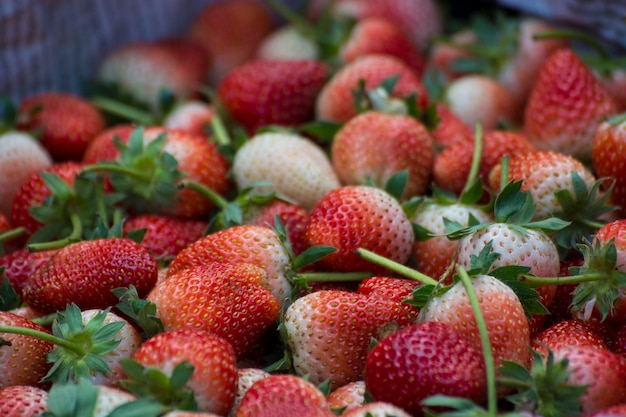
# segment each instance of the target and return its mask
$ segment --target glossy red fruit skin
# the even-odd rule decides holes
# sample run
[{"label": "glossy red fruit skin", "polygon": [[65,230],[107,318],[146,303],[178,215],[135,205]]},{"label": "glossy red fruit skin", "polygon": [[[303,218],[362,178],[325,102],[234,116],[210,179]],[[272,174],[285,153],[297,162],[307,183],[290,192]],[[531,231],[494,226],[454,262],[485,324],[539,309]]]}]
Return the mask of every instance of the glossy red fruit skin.
[{"label": "glossy red fruit skin", "polygon": [[621,217],[626,217],[626,123],[622,122],[617,124],[612,124],[606,121],[599,124],[593,140],[592,159],[593,166],[596,173],[599,178],[607,178],[615,183],[611,196],[612,202],[619,207],[618,211]]},{"label": "glossy red fruit skin", "polygon": [[232,70],[222,81],[218,87],[217,93],[221,101],[233,119],[243,125],[249,133],[255,133],[260,126],[271,125],[293,126],[313,120],[316,97],[326,81],[329,69],[318,60],[258,60],[246,63]]},{"label": "glossy red fruit skin", "polygon": [[440,394],[462,397],[481,403],[486,397],[486,383],[484,362],[481,351],[474,344],[447,325],[435,322],[423,322],[402,329],[379,341],[367,356],[364,378],[367,389],[376,401],[385,401],[398,406],[415,416],[423,416],[423,411],[420,402],[429,395]]},{"label": "glossy red fruit skin", "polygon": [[[9,342],[12,346],[1,346],[0,351],[0,384],[0,388],[18,385],[44,386],[40,384],[41,379],[46,375],[52,365],[47,360],[46,355],[55,347],[52,343],[28,336],[4,333],[0,333],[2,339]],[[49,333],[44,327],[30,320],[10,312],[0,311],[0,326],[17,326]]]},{"label": "glossy red fruit skin", "polygon": [[337,251],[328,255],[318,262],[321,268],[339,271],[368,271],[384,273],[385,269],[363,259],[357,253],[357,249],[363,248],[400,263],[407,263],[414,241],[414,236],[411,224],[398,201],[381,189],[365,186],[343,186],[329,192],[318,202],[309,215],[306,231],[306,240],[309,246],[324,245],[335,247]]},{"label": "glossy red fruit skin", "polygon": [[75,303],[80,309],[105,308],[117,304],[118,300],[111,290],[121,287],[135,286],[140,297],[144,297],[157,281],[158,266],[156,261],[145,248],[130,239],[122,238],[107,238],[73,243],[57,251],[46,263],[41,266],[23,283],[23,299],[32,308],[41,313],[47,314],[62,310],[71,303]]},{"label": "glossy red fruit skin", "polygon": [[56,250],[33,252],[29,252],[26,248],[22,248],[6,255],[0,257],[0,266],[5,267],[4,275],[18,295],[21,297],[22,290],[24,283],[34,271],[49,260]]},{"label": "glossy red fruit skin", "polygon": [[237,370],[235,354],[231,345],[224,339],[210,332],[197,330],[181,329],[160,333],[144,342],[137,350],[133,358],[146,367],[155,367],[167,372],[183,361],[189,362],[194,368],[193,374],[186,385],[194,391],[199,411],[208,412],[224,415],[228,413],[233,404],[237,388]]},{"label": "glossy red fruit skin", "polygon": [[[99,110],[90,102],[82,97],[67,93],[54,91],[38,94],[24,99],[20,104],[18,114],[18,129],[23,130],[41,132],[40,140],[55,161],[70,160],[81,160],[84,152],[91,140],[105,128],[105,120]],[[42,110],[36,111],[37,107]]]},{"label": "glossy red fruit skin", "polygon": [[565,346],[578,345],[587,345],[600,348],[609,349],[600,335],[593,331],[591,327],[586,323],[580,320],[566,320],[550,326],[545,329],[533,338],[531,342],[531,347],[535,350],[544,354],[547,353],[546,349],[553,351]]}]

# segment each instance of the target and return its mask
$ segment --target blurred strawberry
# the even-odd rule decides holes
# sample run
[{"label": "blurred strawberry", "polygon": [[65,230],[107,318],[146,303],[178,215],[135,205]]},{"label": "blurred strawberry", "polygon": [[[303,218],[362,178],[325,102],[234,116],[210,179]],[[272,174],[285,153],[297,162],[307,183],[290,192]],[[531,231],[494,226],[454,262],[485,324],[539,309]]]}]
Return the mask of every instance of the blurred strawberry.
[{"label": "blurred strawberry", "polygon": [[601,122],[598,126],[593,139],[592,148],[592,164],[598,178],[607,178],[609,183],[613,182],[614,186],[611,193],[611,201],[618,206],[618,210],[621,216],[626,215],[626,155],[622,151],[623,147],[626,142],[626,121],[623,116],[619,116]]},{"label": "blurred strawberry", "polygon": [[315,102],[317,96],[326,81],[328,74],[328,68],[318,60],[258,60],[243,64],[235,68],[226,75],[218,85],[217,93],[220,102],[235,121],[243,125],[249,133],[254,134],[260,127],[268,125],[278,125],[291,127],[312,120],[314,116]]},{"label": "blurred strawberry", "polygon": [[35,417],[48,410],[47,404],[48,396],[48,392],[44,389],[29,385],[12,385],[0,389],[0,414],[6,417]]},{"label": "blurred strawberry", "polygon": [[196,100],[188,100],[176,104],[171,111],[168,112],[162,122],[163,127],[170,129],[181,130],[194,135],[208,136],[208,128],[211,124],[211,121],[216,113],[213,106],[202,101]]},{"label": "blurred strawberry", "polygon": [[269,9],[262,2],[255,0],[222,0],[208,3],[205,7],[200,10],[188,27],[186,36],[202,45],[211,62],[207,79],[212,85],[216,85],[233,69],[251,59],[262,39],[271,32],[274,26],[274,21]]},{"label": "blurred strawberry", "polygon": [[20,104],[17,119],[17,128],[21,130],[36,133],[41,143],[47,150],[54,160],[59,161],[81,159],[90,141],[105,128],[105,121],[99,110],[92,104],[84,98],[69,93],[59,92],[46,92],[25,98]]}]

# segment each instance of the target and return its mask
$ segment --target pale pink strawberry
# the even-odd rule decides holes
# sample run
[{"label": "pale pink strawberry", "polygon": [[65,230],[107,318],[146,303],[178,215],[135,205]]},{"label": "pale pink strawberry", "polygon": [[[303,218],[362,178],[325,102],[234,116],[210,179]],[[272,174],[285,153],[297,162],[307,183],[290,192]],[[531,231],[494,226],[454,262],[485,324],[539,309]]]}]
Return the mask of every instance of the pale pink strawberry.
[{"label": "pale pink strawberry", "polygon": [[236,393],[233,405],[227,417],[235,417],[241,401],[248,390],[253,384],[262,379],[270,376],[271,374],[259,368],[238,368],[238,378],[237,393]]},{"label": "pale pink strawberry", "polygon": [[162,121],[162,125],[166,128],[180,130],[196,135],[207,136],[211,121],[216,113],[213,106],[205,102],[197,100],[188,100],[177,104],[166,116]]},{"label": "pale pink strawberry", "polygon": [[310,38],[306,36],[297,28],[291,25],[285,25],[275,29],[262,40],[255,53],[255,59],[264,60],[277,60],[284,59],[288,60],[309,59],[315,59],[319,58],[319,49],[316,43]]},{"label": "pale pink strawberry", "polygon": [[0,415],[7,417],[34,417],[38,416],[43,412],[47,410],[48,391],[31,385],[13,385],[0,389]]},{"label": "pale pink strawberry", "polygon": [[327,400],[331,410],[342,410],[346,411],[360,406],[365,404],[365,394],[366,388],[364,380],[357,380],[341,386],[331,392],[327,396]]},{"label": "pale pink strawberry", "polygon": [[234,180],[240,190],[250,187],[259,182],[268,182],[272,185],[258,186],[252,192],[266,194],[272,191],[297,203],[309,210],[315,205],[320,198],[340,185],[329,159],[321,147],[312,141],[296,134],[288,133],[263,133],[254,136],[241,147],[235,155],[232,166],[232,172]]},{"label": "pale pink strawberry", "polygon": [[389,416],[400,417],[410,417],[412,416],[401,408],[388,402],[379,401],[375,401],[347,410],[343,413],[341,415],[345,417],[385,417]]}]

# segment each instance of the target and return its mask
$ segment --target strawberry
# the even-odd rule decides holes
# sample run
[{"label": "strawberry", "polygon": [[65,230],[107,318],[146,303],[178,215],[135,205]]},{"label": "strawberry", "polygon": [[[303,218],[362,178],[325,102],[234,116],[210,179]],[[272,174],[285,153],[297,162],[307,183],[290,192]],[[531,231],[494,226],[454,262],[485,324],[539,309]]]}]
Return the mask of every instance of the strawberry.
[{"label": "strawberry", "polygon": [[52,313],[63,309],[72,302],[82,308],[105,308],[115,304],[117,299],[111,290],[121,287],[135,286],[141,297],[146,294],[155,284],[157,277],[157,264],[145,248],[130,239],[122,238],[104,238],[96,240],[76,242],[60,249],[45,263],[26,279],[23,286],[23,299],[29,306],[43,313]]},{"label": "strawberry", "polygon": [[383,299],[399,303],[409,317],[413,317],[409,320],[412,321],[417,317],[418,311],[413,305],[404,302],[411,299],[411,295],[419,283],[413,280],[409,279],[381,276],[374,276],[365,279],[359,283],[356,292],[360,294]]},{"label": "strawberry", "polygon": [[582,385],[588,386],[581,398],[582,414],[588,415],[614,405],[622,404],[626,399],[626,363],[621,356],[605,349],[591,346],[566,346],[554,351],[554,357],[558,360],[564,358],[569,360],[569,368],[572,372],[567,380],[571,385]]},{"label": "strawberry", "polygon": [[397,417],[411,417],[411,415],[406,412],[401,408],[389,403],[379,401],[361,405],[361,406],[348,410],[341,414],[343,417],[383,417],[391,415]]},{"label": "strawberry", "polygon": [[270,376],[271,374],[259,368],[239,368],[238,369],[238,380],[237,393],[235,397],[234,403],[227,417],[235,417],[241,401],[244,396],[250,387],[260,380]]},{"label": "strawberry", "polygon": [[593,74],[588,66],[569,48],[563,48],[556,51],[546,60],[532,89],[525,109],[524,120],[524,128],[529,138],[538,148],[565,153],[586,162],[591,159],[594,134],[600,121],[605,117],[617,113],[617,107],[613,99]]},{"label": "strawberry", "polygon": [[364,380],[358,380],[343,385],[334,390],[327,395],[327,400],[331,410],[343,410],[345,412],[353,408],[357,408],[365,403],[365,395],[366,388]]},{"label": "strawberry", "polygon": [[434,40],[431,46],[430,52],[428,55],[428,69],[442,75],[447,82],[449,82],[466,74],[468,71],[458,64],[473,58],[474,53],[468,48],[477,43],[478,39],[477,32],[472,28],[464,28],[453,33],[448,37],[442,41]]},{"label": "strawberry", "polygon": [[394,321],[400,326],[407,326],[411,321],[400,303],[373,296],[338,290],[322,290],[299,297],[287,308],[282,322],[287,334],[287,343],[291,353],[293,364],[296,374],[301,376],[308,375],[310,382],[317,384],[329,379],[332,389],[359,379],[364,367],[370,339],[376,337],[378,329],[385,324]]},{"label": "strawberry", "polygon": [[271,292],[283,305],[287,302],[292,286],[287,276],[287,272],[291,265],[289,255],[276,232],[264,226],[245,225],[231,227],[224,230],[212,233],[196,241],[180,252],[172,261],[167,272],[168,277],[185,269],[210,262],[249,263],[264,269],[267,274],[267,285]]},{"label": "strawberry", "polygon": [[22,184],[17,191],[12,202],[11,215],[11,224],[15,227],[24,227],[26,230],[26,235],[30,236],[41,228],[42,224],[33,217],[31,208],[42,205],[47,198],[51,195],[51,191],[46,183],[42,174],[43,172],[53,174],[57,176],[69,186],[73,185],[77,174],[82,170],[85,164],[73,161],[55,163],[40,171],[32,173]]},{"label": "strawberry", "polygon": [[434,322],[424,322],[406,327],[380,340],[367,355],[364,377],[367,390],[376,401],[384,401],[399,407],[414,416],[422,416],[423,412],[420,402],[430,395],[439,394],[462,397],[481,402],[486,399],[486,387],[485,366],[480,347],[475,344],[453,325]]},{"label": "strawberry", "polygon": [[493,78],[477,74],[468,74],[451,81],[445,92],[445,102],[451,111],[467,125],[472,126],[479,123],[486,129],[490,130],[497,129],[500,123],[515,125],[519,122],[519,108],[513,95],[509,90]]},{"label": "strawberry", "polygon": [[331,417],[336,415],[330,411],[324,394],[311,382],[293,375],[283,374],[285,375],[272,375],[258,381],[249,388],[240,403],[235,417],[290,417],[298,415],[310,417]]},{"label": "strawberry", "polygon": [[[530,354],[528,347],[530,340],[530,332],[528,323],[520,300],[513,290],[503,282],[491,275],[478,274],[470,278],[486,323],[496,370],[504,360],[517,362],[523,366],[530,365]],[[419,322],[439,322],[455,328],[459,333],[468,338],[480,350],[480,342],[474,316],[466,291],[460,281],[451,286],[443,295],[433,297],[420,309]]]},{"label": "strawberry", "polygon": [[[201,45],[189,39],[175,38],[165,38],[152,41],[139,41],[129,42],[105,53],[97,69],[96,78],[100,83],[114,86],[132,98],[133,102],[138,102],[155,111],[159,110],[161,98],[165,91],[179,99],[193,98],[197,93],[198,89],[205,79],[209,66],[209,59]],[[97,104],[100,98],[96,96],[94,99]]]},{"label": "strawberry", "polygon": [[603,121],[597,126],[592,145],[592,164],[597,176],[601,178],[607,178],[614,182],[614,187],[611,193],[611,201],[619,206],[619,214],[623,217],[626,213],[626,174],[624,170],[624,155],[621,151],[624,142],[626,142],[626,124],[623,118],[619,117]]},{"label": "strawberry", "polygon": [[344,123],[357,114],[357,110],[354,105],[353,90],[359,89],[359,83],[364,81],[364,89],[368,91],[378,87],[384,80],[394,76],[398,77],[397,81],[392,92],[392,96],[398,98],[407,98],[412,94],[416,94],[418,108],[426,108],[428,101],[427,93],[419,78],[409,66],[398,58],[383,54],[369,54],[358,58],[340,68],[326,83],[317,97],[316,104],[316,119],[340,123]]},{"label": "strawberry", "polygon": [[[193,182],[207,188],[220,195],[225,194],[230,188],[230,183],[227,177],[228,163],[225,157],[219,153],[216,145],[207,141],[205,137],[195,135],[178,130],[166,129],[162,127],[151,127],[144,130],[140,128],[134,130],[124,143],[118,143],[116,153],[112,164],[105,160],[98,164],[91,165],[82,172],[106,172],[114,190],[127,196],[123,202],[132,213],[161,213],[180,218],[197,219],[207,215],[214,203],[189,187],[178,189],[182,180]],[[109,151],[104,150],[106,142],[97,154],[111,157]],[[114,140],[115,136],[107,136],[108,140]]]},{"label": "strawberry", "polygon": [[358,57],[370,54],[385,54],[398,57],[406,63],[409,67],[413,69],[418,76],[422,75],[425,64],[425,60],[420,51],[412,45],[405,33],[391,21],[385,18],[373,17],[364,18],[357,21],[348,38],[341,46],[338,54],[340,59],[345,63],[354,61]]},{"label": "strawberry", "polygon": [[222,415],[227,414],[232,406],[237,388],[237,371],[234,352],[232,346],[224,339],[210,332],[198,330],[180,329],[157,334],[143,343],[134,354],[134,359],[144,366],[156,368],[169,375],[174,367],[184,361],[193,366],[193,372],[186,384],[193,392],[199,411],[210,412]]},{"label": "strawberry", "polygon": [[[258,266],[245,263],[232,263],[208,262],[201,265],[187,268],[174,273],[169,273],[167,278],[156,285],[146,298],[157,306],[157,313],[166,330],[184,328],[210,331],[228,341],[233,347],[237,356],[244,354],[278,318],[280,311],[280,302],[268,289],[266,272]],[[203,296],[197,297],[198,292]]]},{"label": "strawberry", "polygon": [[117,138],[125,144],[135,128],[130,124],[118,124],[107,128],[95,137],[89,144],[83,156],[83,162],[86,164],[94,164],[100,161],[107,161],[115,159],[120,151],[116,148],[114,139]]},{"label": "strawberry", "polygon": [[591,417],[602,417],[617,416],[621,416],[626,415],[626,404],[618,405],[607,407],[589,415]]},{"label": "strawberry", "polygon": [[48,151],[37,141],[30,135],[24,132],[12,131],[0,133],[0,193],[3,197],[0,201],[0,212],[6,216],[10,216],[11,210],[11,204],[20,186],[34,173],[49,167],[52,163],[52,159]]},{"label": "strawberry", "polygon": [[363,259],[355,251],[361,247],[377,254],[403,264],[408,261],[414,241],[414,235],[410,221],[398,201],[384,190],[367,186],[357,185],[339,187],[329,192],[321,198],[309,214],[306,230],[306,240],[310,246],[325,245],[338,249],[324,258],[318,264],[321,268],[338,271],[382,271],[385,270]]},{"label": "strawberry", "polygon": [[[374,17],[384,18],[388,20],[404,32],[415,48],[422,50],[427,47],[431,36],[438,35],[442,29],[442,22],[438,4],[431,0],[421,0],[417,1],[409,0],[392,1],[386,0],[341,0],[330,3],[330,10],[332,14],[349,17],[358,20]],[[309,15],[314,19],[326,6],[327,0],[312,1],[309,7]]]},{"label": "strawberry", "polygon": [[439,120],[435,127],[430,132],[437,149],[442,149],[457,142],[474,142],[474,135],[473,130],[456,115],[454,114],[446,104],[439,101],[435,103],[437,116]]},{"label": "strawberry", "polygon": [[[0,388],[18,385],[28,385],[37,386],[49,370],[51,365],[46,361],[46,356],[54,346],[49,342],[30,336],[1,332],[2,347],[0,345],[0,361],[3,371],[0,375]],[[30,320],[9,312],[0,311],[0,326],[13,326],[21,328],[36,330],[49,333],[44,327]]]},{"label": "strawberry", "polygon": [[286,133],[268,133],[257,134],[241,146],[235,155],[232,166],[232,174],[237,187],[241,190],[261,182],[268,182],[272,185],[261,185],[255,188],[255,193],[266,194],[273,192],[294,202],[309,210],[316,204],[319,199],[333,189],[339,187],[339,181],[328,157],[320,146],[310,140],[296,134]]},{"label": "strawberry", "polygon": [[404,170],[408,171],[408,179],[403,194],[404,199],[424,194],[428,187],[435,153],[432,139],[424,125],[411,116],[387,114],[379,111],[367,111],[356,116],[345,123],[334,136],[331,147],[331,159],[333,167],[341,182],[346,185],[353,185],[370,183],[383,188],[393,175]]},{"label": "strawberry", "polygon": [[565,346],[578,345],[591,346],[605,349],[609,348],[600,336],[591,329],[589,325],[580,320],[572,320],[570,319],[557,323],[546,328],[533,338],[531,346],[534,350],[545,355],[548,348],[552,351],[556,351]]},{"label": "strawberry", "polygon": [[47,410],[47,406],[48,392],[44,389],[28,385],[12,385],[0,389],[0,414],[6,417],[34,417],[38,416],[43,412]]},{"label": "strawberry", "polygon": [[188,100],[176,104],[174,108],[168,112],[162,122],[163,127],[168,129],[181,130],[191,134],[203,136],[207,136],[207,129],[211,124],[211,122],[216,113],[213,106],[202,101],[196,100]]},{"label": "strawberry", "polygon": [[145,214],[128,217],[123,224],[123,229],[126,237],[131,231],[145,229],[145,234],[140,243],[142,246],[146,247],[152,256],[159,261],[166,261],[170,260],[182,250],[189,245],[204,236],[209,224],[208,221],[179,219],[155,214]]},{"label": "strawberry", "polygon": [[274,27],[274,22],[270,11],[261,2],[254,0],[231,0],[211,2],[199,10],[186,30],[186,37],[200,43],[211,60],[208,76],[208,80],[211,85],[216,85],[234,68],[245,63],[252,58],[262,39],[270,33]]},{"label": "strawberry", "polygon": [[[434,161],[433,176],[435,184],[439,187],[460,194],[464,187],[471,170],[475,143],[467,141],[459,141],[452,144],[438,153]],[[504,156],[511,158],[535,150],[535,146],[520,132],[497,130],[485,131],[483,136],[482,151],[478,177],[486,181],[492,168],[497,165]]]},{"label": "strawberry", "polygon": [[8,280],[15,291],[20,297],[24,282],[34,273],[34,271],[46,262],[56,252],[54,250],[34,252],[30,252],[24,247],[13,252],[0,257],[0,266],[4,267],[4,275]]},{"label": "strawberry", "polygon": [[253,59],[260,60],[279,60],[283,59],[290,60],[307,60],[318,59],[320,55],[319,47],[316,42],[304,33],[298,28],[289,24],[287,24],[274,29],[263,39],[255,52]]},{"label": "strawberry", "polygon": [[99,110],[92,104],[84,98],[69,93],[59,92],[45,92],[25,98],[19,105],[17,128],[22,131],[39,132],[41,144],[45,147],[53,159],[57,161],[66,160],[80,160],[90,141],[105,128],[105,121]]},{"label": "strawberry", "polygon": [[254,134],[260,127],[267,125],[295,126],[313,119],[314,115],[316,97],[325,83],[328,75],[328,68],[318,60],[256,60],[241,65],[229,72],[223,80],[218,85],[217,93],[220,102],[234,120],[242,125],[250,134]]}]

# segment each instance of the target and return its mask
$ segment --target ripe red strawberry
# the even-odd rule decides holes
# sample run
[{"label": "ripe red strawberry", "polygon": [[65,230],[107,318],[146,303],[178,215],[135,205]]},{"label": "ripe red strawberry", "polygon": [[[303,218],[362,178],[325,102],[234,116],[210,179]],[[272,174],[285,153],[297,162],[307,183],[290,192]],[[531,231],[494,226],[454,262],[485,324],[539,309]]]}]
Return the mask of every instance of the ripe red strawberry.
[{"label": "ripe red strawberry", "polygon": [[321,61],[313,60],[258,60],[245,63],[232,70],[219,84],[217,92],[220,101],[234,120],[244,126],[250,134],[254,134],[260,127],[268,125],[296,126],[314,119],[315,102],[318,94],[326,81],[328,74],[328,69]]},{"label": "ripe red strawberry", "polygon": [[267,274],[267,286],[275,297],[284,305],[289,297],[291,285],[286,275],[291,266],[289,255],[282,244],[278,235],[271,229],[264,226],[248,225],[232,226],[224,230],[212,233],[196,241],[180,252],[172,261],[167,272],[168,277],[187,268],[211,262],[226,262],[235,264],[243,262],[253,264],[265,270]]},{"label": "ripe red strawberry", "polygon": [[227,1],[217,1],[209,3],[197,13],[187,29],[186,36],[202,45],[207,55],[211,60],[208,79],[211,85],[216,85],[233,69],[251,59],[262,39],[270,33],[274,27],[274,21],[269,9],[256,0],[231,0]]},{"label": "ripe red strawberry", "polygon": [[286,374],[277,374],[261,379],[250,387],[240,402],[236,417],[290,417],[299,415],[310,417],[331,417],[336,415],[330,411],[324,394],[311,382],[297,376]]},{"label": "ripe red strawberry", "polygon": [[7,417],[36,417],[48,409],[47,404],[48,392],[44,389],[28,385],[12,385],[0,389],[0,415]]},{"label": "ripe red strawberry", "polygon": [[240,147],[235,155],[232,166],[232,174],[239,191],[261,182],[268,182],[272,185],[265,185],[254,188],[254,193],[267,194],[273,192],[294,202],[309,210],[316,204],[319,199],[331,190],[340,186],[339,181],[328,157],[322,148],[312,141],[301,136],[289,133],[267,133],[257,134]]},{"label": "ripe red strawberry", "polygon": [[308,212],[300,205],[278,199],[275,199],[270,202],[265,204],[259,205],[254,204],[246,207],[243,214],[243,224],[247,224],[270,227],[275,227],[275,219],[277,215],[286,230],[289,243],[295,256],[300,255],[308,247],[305,240],[306,223],[308,216]]},{"label": "ripe red strawberry", "polygon": [[340,68],[328,81],[318,95],[316,102],[316,119],[344,123],[357,114],[352,91],[359,88],[359,83],[364,80],[366,92],[380,86],[383,80],[395,76],[399,77],[392,92],[392,97],[406,98],[412,94],[416,95],[417,103],[419,108],[426,108],[428,101],[427,93],[419,78],[409,66],[397,57],[381,54],[370,54],[356,59]]},{"label": "ripe red strawberry", "polygon": [[331,147],[331,155],[333,167],[341,182],[346,185],[363,185],[371,182],[382,189],[393,175],[403,170],[408,170],[408,179],[403,194],[403,199],[424,194],[428,187],[435,153],[432,139],[425,126],[419,121],[408,115],[393,115],[378,111],[367,111],[356,116],[345,123],[335,135]]},{"label": "ripe red strawberry", "polygon": [[178,99],[185,99],[194,97],[197,93],[199,86],[204,82],[209,66],[209,58],[202,47],[192,40],[179,38],[172,39],[167,38],[153,41],[137,41],[126,43],[106,53],[99,65],[96,77],[98,81],[107,84],[114,85],[125,93],[131,96],[133,100],[146,105],[153,110],[159,110],[161,93],[166,90]]},{"label": "ripe red strawberry", "polygon": [[[486,324],[496,368],[500,366],[503,360],[513,361],[525,366],[530,364],[530,351],[528,347],[530,340],[530,332],[528,322],[519,298],[511,288],[495,277],[488,275],[476,275],[471,278],[473,287],[478,299]],[[479,350],[480,344],[475,317],[464,286],[460,280],[442,295],[431,298],[420,311],[419,320],[423,322],[433,321],[446,324],[455,328],[463,335],[471,340]]]},{"label": "ripe red strawberry", "polygon": [[601,178],[607,178],[614,182],[614,187],[611,193],[611,199],[619,208],[619,214],[623,217],[626,213],[626,184],[625,155],[621,151],[626,140],[626,123],[622,117],[601,122],[598,126],[592,144],[592,163],[597,176]]},{"label": "ripe red strawberry", "polygon": [[83,156],[83,162],[86,164],[93,164],[102,161],[107,161],[114,160],[117,156],[119,152],[118,148],[115,145],[114,139],[118,138],[121,142],[126,143],[131,134],[135,128],[132,124],[119,124],[105,129],[92,140],[88,146]]},{"label": "ripe red strawberry", "polygon": [[368,349],[371,338],[377,336],[378,329],[386,323],[395,322],[400,326],[406,326],[412,321],[403,309],[401,303],[363,294],[337,290],[323,290],[304,295],[297,299],[287,308],[282,322],[287,333],[287,340],[296,374],[302,376],[307,375],[314,385],[330,379],[331,389],[359,379],[364,367]]},{"label": "ripe red strawberry", "polygon": [[[436,157],[434,162],[433,173],[434,182],[438,187],[460,194],[464,187],[471,170],[474,148],[474,141],[458,141],[441,151]],[[478,177],[486,181],[492,168],[498,164],[505,155],[511,158],[535,150],[535,146],[529,142],[525,135],[519,132],[499,130],[491,130],[484,133],[483,138],[481,159],[479,168]]]},{"label": "ripe red strawberry", "polygon": [[529,138],[538,148],[566,153],[584,161],[591,160],[593,138],[599,122],[605,117],[617,113],[617,107],[613,99],[593,74],[588,66],[569,48],[562,48],[553,53],[545,62],[531,91],[525,111],[524,120],[524,128]]},{"label": "ripe red strawberry", "polygon": [[517,124],[520,118],[520,108],[511,92],[493,78],[477,74],[468,74],[451,81],[445,92],[445,101],[451,111],[469,126],[475,126],[478,122],[486,129],[490,130],[497,129],[500,122],[513,125]]},{"label": "ripe red strawberry", "polygon": [[331,410],[343,410],[345,412],[353,408],[359,407],[361,405],[365,404],[365,394],[366,388],[364,380],[358,380],[345,384],[334,390],[327,395],[327,400]]},{"label": "ripe red strawberry", "polygon": [[411,322],[417,317],[418,309],[412,305],[404,302],[412,298],[412,293],[419,284],[415,281],[407,279],[383,276],[373,276],[360,282],[356,291],[358,293],[399,303],[409,317]]},{"label": "ripe red strawberry", "polygon": [[271,374],[259,368],[244,368],[238,367],[238,378],[237,391],[233,405],[227,417],[235,417],[241,401],[244,396],[250,387],[260,380],[270,376]]},{"label": "ripe red strawberry", "polygon": [[34,309],[45,314],[62,310],[69,304],[74,303],[82,309],[95,308],[106,308],[117,303],[117,297],[110,291],[119,287],[135,286],[140,296],[144,296],[154,285],[157,279],[157,264],[145,248],[133,241],[125,238],[105,238],[96,240],[76,242],[58,250],[46,263],[41,266],[23,283],[23,300]]},{"label": "ripe red strawberry", "polygon": [[50,166],[53,162],[49,153],[34,137],[26,133],[14,131],[11,131],[0,134],[0,193],[3,197],[0,200],[0,212],[6,216],[10,216],[11,208],[11,204],[18,189],[27,179],[32,174]]},{"label": "ripe red strawberry", "polygon": [[462,225],[468,225],[471,215],[481,223],[493,222],[493,216],[476,205],[439,200],[427,201],[419,206],[417,210],[410,219],[412,223],[417,225],[429,232],[429,236],[422,238],[417,235],[411,252],[419,271],[438,280],[446,276],[451,277],[452,266],[456,259],[456,255],[459,245],[459,240],[453,240],[445,236],[445,225],[444,218]]},{"label": "ripe red strawberry", "polygon": [[154,367],[169,375],[174,367],[183,361],[187,361],[194,367],[193,374],[186,384],[194,392],[199,411],[215,413],[221,415],[227,414],[232,407],[237,387],[237,372],[235,355],[232,346],[224,339],[210,332],[198,330],[181,329],[168,331],[156,335],[144,342],[134,354],[134,359],[146,367]]},{"label": "ripe red strawberry", "polygon": [[182,130],[189,133],[202,136],[208,136],[207,127],[211,125],[211,121],[216,113],[214,107],[207,103],[197,100],[188,100],[177,104],[164,118],[162,124],[165,128],[170,129]]},{"label": "ripe red strawberry", "polygon": [[579,345],[592,346],[600,348],[608,349],[607,345],[600,336],[591,329],[589,325],[580,320],[572,320],[570,319],[557,323],[546,328],[533,338],[531,346],[533,349],[545,355],[548,349],[555,351],[565,346]]},{"label": "ripe red strawberry", "polygon": [[318,202],[309,214],[306,230],[306,240],[310,246],[327,245],[338,250],[325,257],[318,263],[321,268],[338,271],[383,271],[384,269],[364,260],[355,252],[361,247],[377,254],[403,264],[408,261],[414,241],[414,234],[410,221],[397,200],[383,190],[368,186],[358,185],[340,187],[329,192]]},{"label": "ripe red strawberry", "polygon": [[370,54],[385,54],[397,57],[406,63],[409,67],[413,69],[418,76],[422,75],[425,65],[425,59],[419,50],[411,42],[403,31],[391,21],[385,18],[379,17],[369,17],[358,20],[350,33],[349,38],[341,45],[338,56],[344,62],[352,62],[358,57]]},{"label": "ripe red strawberry", "polygon": [[151,255],[158,261],[166,261],[170,260],[182,250],[189,245],[204,236],[209,224],[208,221],[179,219],[155,214],[145,214],[128,217],[123,224],[123,229],[125,237],[130,231],[145,229],[145,234],[140,244],[148,249]]},{"label": "ripe red strawberry", "polygon": [[[387,0],[340,0],[332,3],[331,12],[337,15],[351,17],[360,20],[371,17],[379,17],[387,19],[403,31],[417,49],[423,49],[427,47],[431,36],[440,34],[442,27],[442,21],[438,5],[433,0],[397,0],[393,1]],[[320,13],[326,2],[325,0],[311,1],[309,13],[314,18]]]},{"label": "ripe red strawberry", "polygon": [[555,361],[566,357],[569,361],[568,367],[572,372],[566,381],[573,385],[585,385],[587,388],[581,398],[582,414],[588,415],[614,405],[623,404],[626,400],[626,363],[623,357],[606,349],[589,346],[567,346],[554,351]]},{"label": "ripe red strawberry", "polygon": [[42,204],[52,193],[44,181],[41,172],[53,173],[70,186],[74,184],[75,176],[86,166],[80,162],[72,161],[63,162],[55,163],[41,171],[31,174],[22,184],[18,190],[12,202],[11,217],[11,224],[15,227],[24,227],[26,230],[26,235],[30,236],[42,226],[30,213],[31,208]]},{"label": "ripe red strawberry", "polygon": [[21,102],[19,108],[17,129],[25,131],[35,131],[40,132],[40,140],[42,144],[48,151],[54,160],[58,161],[65,160],[80,160],[90,141],[105,128],[104,118],[98,109],[86,99],[72,94],[59,92],[47,92],[27,97]]},{"label": "ripe red strawberry", "polygon": [[6,277],[13,288],[20,297],[22,292],[23,286],[25,282],[34,272],[38,268],[49,260],[56,250],[41,251],[35,252],[29,252],[26,248],[22,248],[0,257],[0,266],[4,267],[4,277]]},{"label": "ripe red strawberry", "polygon": [[368,391],[376,401],[382,401],[394,404],[414,416],[422,416],[423,412],[420,402],[427,397],[438,394],[462,397],[478,402],[484,401],[486,397],[486,378],[484,361],[480,348],[452,324],[449,325],[435,322],[425,322],[409,326],[394,333],[379,341],[368,354],[365,366],[364,380]]},{"label": "ripe red strawberry", "polygon": [[[52,350],[53,345],[46,341],[30,336],[0,332],[1,339],[9,343],[0,346],[0,362],[3,372],[0,373],[0,388],[18,385],[26,385],[37,386],[50,369],[51,365],[45,357]],[[46,329],[30,320],[9,312],[0,311],[0,326],[13,326],[41,331],[48,333]]]},{"label": "ripe red strawberry", "polygon": [[[151,127],[144,130],[138,128],[126,138],[120,136],[123,146],[114,153],[108,149],[107,141],[113,141],[115,136],[107,135],[93,152],[99,157],[106,155],[115,161],[115,169],[108,174],[113,190],[127,195],[123,202],[132,213],[148,212],[166,214],[177,218],[196,219],[206,216],[214,205],[213,201],[188,187],[181,189],[176,188],[182,180],[195,182],[221,195],[226,194],[231,187],[227,174],[229,166],[225,157],[219,153],[216,145],[208,141],[205,137],[161,127]],[[84,172],[110,172],[106,159],[102,165],[98,164],[89,166]],[[172,156],[177,163],[173,167]]]},{"label": "ripe red strawberry", "polygon": [[228,341],[233,347],[237,356],[244,354],[278,318],[280,313],[280,302],[268,289],[266,272],[258,266],[246,263],[207,262],[203,264],[169,274],[167,278],[156,285],[146,297],[157,306],[157,313],[166,330],[184,328],[210,331]]}]

